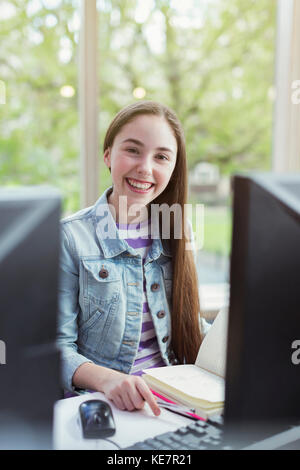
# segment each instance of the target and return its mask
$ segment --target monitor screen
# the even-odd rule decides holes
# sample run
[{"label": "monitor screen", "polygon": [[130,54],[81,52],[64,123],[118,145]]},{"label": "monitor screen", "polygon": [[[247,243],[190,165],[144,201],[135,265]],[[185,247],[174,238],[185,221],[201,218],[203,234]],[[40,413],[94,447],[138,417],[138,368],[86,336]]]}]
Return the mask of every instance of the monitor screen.
[{"label": "monitor screen", "polygon": [[1,308],[0,323],[1,356],[0,361],[0,448],[51,448],[52,434],[53,404],[61,395],[59,384],[59,353],[55,345],[57,312],[57,290],[58,280],[60,199],[58,192],[49,188],[32,188],[0,189],[0,304]]},{"label": "monitor screen", "polygon": [[293,352],[292,343],[300,338],[300,175],[287,175],[261,174],[248,176],[238,175],[233,179],[234,200],[233,205],[233,227],[230,280],[230,297],[226,378],[225,409],[224,419],[227,429],[231,429],[245,440],[261,439],[300,421],[300,365],[293,364],[292,357]]}]

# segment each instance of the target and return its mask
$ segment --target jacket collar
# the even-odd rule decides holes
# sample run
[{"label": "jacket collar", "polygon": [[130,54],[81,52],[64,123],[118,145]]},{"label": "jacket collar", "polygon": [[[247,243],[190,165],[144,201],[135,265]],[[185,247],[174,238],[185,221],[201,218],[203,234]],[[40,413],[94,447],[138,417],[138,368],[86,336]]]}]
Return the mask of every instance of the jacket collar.
[{"label": "jacket collar", "polygon": [[[92,216],[96,234],[105,257],[106,258],[112,258],[124,252],[128,252],[129,254],[136,255],[136,251],[131,247],[128,244],[125,239],[120,238],[116,223],[109,208],[108,197],[112,190],[112,185],[102,194],[93,207],[92,212]],[[153,260],[158,259],[162,254],[171,257],[171,252],[169,240],[163,240],[163,244],[160,238],[154,238],[147,257]]]}]

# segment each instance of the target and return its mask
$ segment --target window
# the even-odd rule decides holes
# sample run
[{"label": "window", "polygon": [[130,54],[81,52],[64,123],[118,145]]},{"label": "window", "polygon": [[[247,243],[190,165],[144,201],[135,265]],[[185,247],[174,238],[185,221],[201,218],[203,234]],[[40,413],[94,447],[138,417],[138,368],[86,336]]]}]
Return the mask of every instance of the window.
[{"label": "window", "polygon": [[77,78],[77,51],[80,25],[78,7],[78,1],[70,0],[30,0],[26,2],[19,0],[1,2],[0,31],[0,79],[5,85],[6,99],[4,104],[0,104],[0,185],[27,185],[48,184],[60,188],[64,197],[64,211],[71,212],[78,209],[79,201],[79,133],[77,97],[78,93]]}]

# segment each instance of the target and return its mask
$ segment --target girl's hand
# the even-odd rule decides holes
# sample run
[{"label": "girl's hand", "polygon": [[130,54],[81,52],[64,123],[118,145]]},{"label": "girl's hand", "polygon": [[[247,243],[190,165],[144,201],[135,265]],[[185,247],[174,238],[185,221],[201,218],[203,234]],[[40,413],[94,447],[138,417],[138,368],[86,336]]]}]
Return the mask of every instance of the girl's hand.
[{"label": "girl's hand", "polygon": [[142,378],[137,376],[123,374],[117,371],[113,371],[114,373],[104,385],[103,383],[102,389],[108,399],[112,400],[119,409],[132,411],[136,409],[143,409],[146,400],[155,416],[160,415],[160,409],[156,402],[156,401],[148,386]]}]

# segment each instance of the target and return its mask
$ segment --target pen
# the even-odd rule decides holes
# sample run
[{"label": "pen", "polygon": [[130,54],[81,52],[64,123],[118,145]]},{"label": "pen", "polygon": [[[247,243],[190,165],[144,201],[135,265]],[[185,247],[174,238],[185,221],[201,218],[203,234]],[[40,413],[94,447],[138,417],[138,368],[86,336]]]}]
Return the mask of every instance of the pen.
[{"label": "pen", "polygon": [[191,419],[196,420],[201,419],[200,417],[192,413],[182,410],[179,409],[181,408],[172,407],[171,404],[169,404],[165,402],[157,402],[158,405],[162,408],[164,408],[170,411],[175,413],[186,417]]},{"label": "pen", "polygon": [[198,420],[206,421],[205,419],[196,414],[194,409],[191,409],[187,407],[179,405],[173,401],[167,398],[151,389],[150,389],[153,394],[158,398],[157,403],[160,406],[169,410],[170,411],[174,412],[174,413],[182,415],[191,419]]}]

